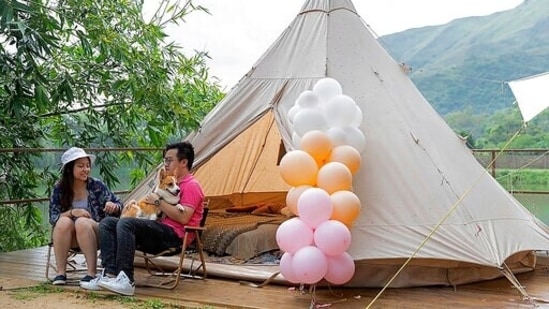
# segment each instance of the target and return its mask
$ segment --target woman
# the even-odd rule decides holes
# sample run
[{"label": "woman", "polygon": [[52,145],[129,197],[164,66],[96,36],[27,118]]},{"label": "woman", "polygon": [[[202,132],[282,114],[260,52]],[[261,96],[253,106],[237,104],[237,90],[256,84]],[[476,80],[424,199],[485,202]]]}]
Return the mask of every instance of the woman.
[{"label": "woman", "polygon": [[122,203],[118,197],[112,193],[102,181],[90,177],[90,172],[95,156],[88,154],[81,148],[72,147],[62,155],[61,160],[63,165],[61,178],[55,185],[50,199],[49,212],[50,222],[53,227],[53,244],[57,270],[57,274],[53,281],[53,285],[62,285],[66,283],[66,272],[67,256],[70,249],[78,248],[84,254],[87,266],[87,275],[81,279],[80,286],[84,288],[95,278],[97,271],[98,229],[98,222],[107,216],[119,216],[122,208]]}]

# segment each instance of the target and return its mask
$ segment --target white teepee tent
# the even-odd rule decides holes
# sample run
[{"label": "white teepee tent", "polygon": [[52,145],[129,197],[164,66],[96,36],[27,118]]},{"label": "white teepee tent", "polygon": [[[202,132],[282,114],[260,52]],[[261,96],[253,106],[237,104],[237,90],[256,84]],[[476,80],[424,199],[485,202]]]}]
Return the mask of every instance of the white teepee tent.
[{"label": "white teepee tent", "polygon": [[[442,284],[459,284],[501,276],[506,269],[517,271],[531,270],[535,263],[534,250],[549,249],[548,229],[502,188],[476,160],[471,152],[418,91],[401,65],[391,58],[368,29],[350,0],[307,0],[294,20],[251,69],[204,120],[200,129],[186,138],[196,147],[196,172],[214,208],[262,202],[284,202],[288,186],[281,179],[277,165],[284,151],[292,148],[291,128],[286,116],[299,94],[324,77],[334,78],[342,85],[343,93],[353,98],[364,114],[361,129],[366,138],[366,147],[362,154],[362,166],[353,179],[354,191],[361,200],[362,210],[352,229],[352,243],[349,251],[356,263],[355,275],[348,286],[383,287],[410,256],[414,257],[392,283],[393,287]],[[138,194],[147,189],[147,184],[154,176],[154,172],[133,194]]]}]

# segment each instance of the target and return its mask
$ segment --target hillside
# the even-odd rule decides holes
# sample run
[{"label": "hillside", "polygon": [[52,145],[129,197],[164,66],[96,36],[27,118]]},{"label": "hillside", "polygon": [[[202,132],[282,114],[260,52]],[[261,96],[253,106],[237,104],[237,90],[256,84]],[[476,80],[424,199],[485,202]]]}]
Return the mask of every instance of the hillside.
[{"label": "hillside", "polygon": [[411,77],[421,92],[440,114],[445,115],[452,112],[469,109],[477,113],[489,113],[509,107],[515,100],[505,81],[539,73],[549,71],[549,6],[546,0],[526,0],[521,4],[513,9],[486,16],[470,17],[455,20],[445,25],[418,28],[380,37],[379,40],[398,62],[404,62],[412,67]]}]

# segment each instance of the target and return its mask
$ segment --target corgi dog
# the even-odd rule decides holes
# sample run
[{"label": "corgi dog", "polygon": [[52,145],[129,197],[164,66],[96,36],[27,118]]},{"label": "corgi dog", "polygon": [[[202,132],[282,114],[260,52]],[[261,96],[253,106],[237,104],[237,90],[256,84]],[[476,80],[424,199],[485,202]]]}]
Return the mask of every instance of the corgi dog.
[{"label": "corgi dog", "polygon": [[[163,166],[158,173],[158,180],[159,182],[156,188],[153,192],[159,195],[159,197],[175,207],[183,213],[184,209],[179,203],[180,195],[180,189],[177,182],[177,176],[168,174]],[[144,197],[137,201],[135,200],[130,200],[124,207],[122,211],[121,217],[132,217],[153,220],[158,219],[161,215],[160,209],[154,204],[146,202],[146,198]]]}]

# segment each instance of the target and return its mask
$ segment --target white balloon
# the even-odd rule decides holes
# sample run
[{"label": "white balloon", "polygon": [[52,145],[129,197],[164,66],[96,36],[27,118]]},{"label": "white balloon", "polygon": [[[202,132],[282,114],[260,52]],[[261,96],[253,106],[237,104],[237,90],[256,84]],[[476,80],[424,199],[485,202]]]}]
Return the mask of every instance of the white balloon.
[{"label": "white balloon", "polygon": [[360,153],[364,150],[365,146],[365,137],[363,133],[358,128],[351,126],[344,126],[343,129],[345,133],[346,137],[346,144],[351,146],[355,148]]},{"label": "white balloon", "polygon": [[327,134],[332,142],[332,144],[334,148],[337,146],[343,145],[347,145],[346,133],[345,130],[344,131],[342,127],[331,127],[327,130]]},{"label": "white balloon", "polygon": [[342,126],[349,125],[354,120],[356,113],[357,106],[354,100],[350,97],[346,95],[341,94],[334,97],[327,102],[322,106],[324,113],[330,127],[337,126]]},{"label": "white balloon", "polygon": [[289,109],[288,114],[288,119],[291,124],[293,124],[295,116],[300,109],[299,105],[295,104]]},{"label": "white balloon", "polygon": [[312,91],[310,90],[304,90],[298,97],[295,103],[295,105],[297,105],[302,108],[314,108],[318,106],[319,100],[318,96]]},{"label": "white balloon", "polygon": [[301,148],[301,136],[294,131],[292,134],[292,144],[294,148],[294,150],[300,150]]},{"label": "white balloon", "polygon": [[356,113],[352,122],[351,121],[351,126],[357,127],[358,129],[362,123],[363,119],[363,115],[362,111],[358,105],[356,105],[356,109],[355,113]]},{"label": "white balloon", "polygon": [[300,109],[297,113],[294,118],[294,129],[300,136],[304,136],[304,134],[312,130],[317,130],[324,131],[328,129],[327,121],[325,117],[322,112],[318,109],[313,109],[307,108],[305,109]]},{"label": "white balloon", "polygon": [[342,88],[338,81],[332,78],[323,78],[318,81],[313,87],[313,91],[318,97],[322,101],[328,102],[332,98],[338,95],[342,94]]}]

